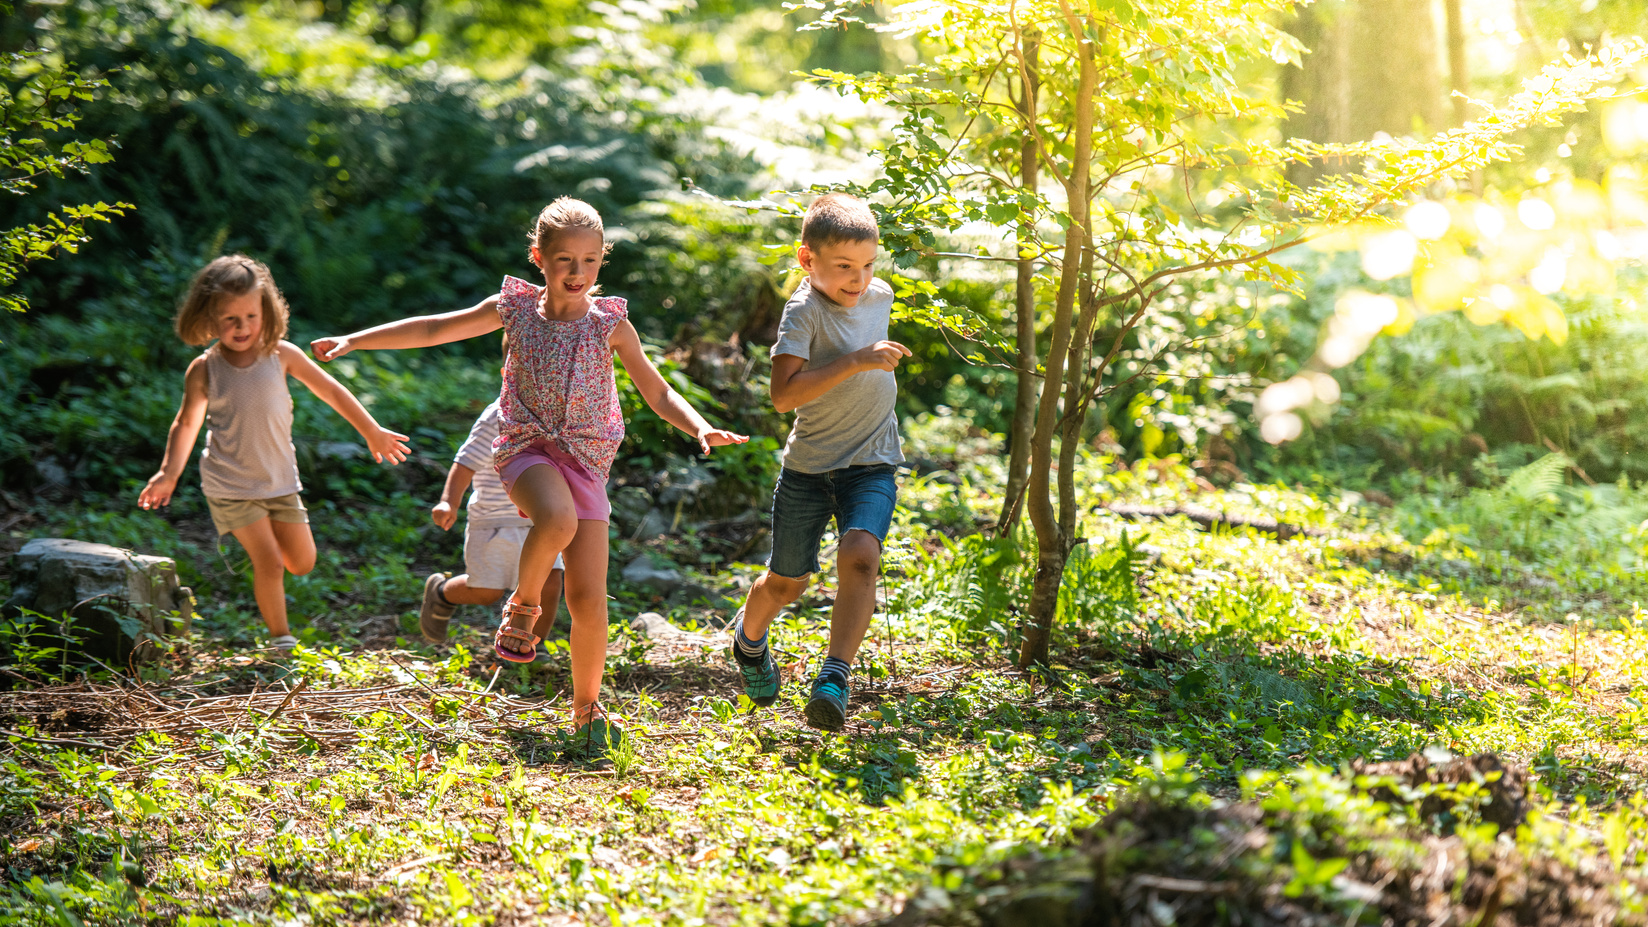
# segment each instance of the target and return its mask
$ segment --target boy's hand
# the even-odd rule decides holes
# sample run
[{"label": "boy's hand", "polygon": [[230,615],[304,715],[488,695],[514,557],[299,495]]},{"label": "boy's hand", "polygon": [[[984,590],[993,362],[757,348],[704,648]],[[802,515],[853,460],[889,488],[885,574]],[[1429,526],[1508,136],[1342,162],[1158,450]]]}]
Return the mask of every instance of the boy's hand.
[{"label": "boy's hand", "polygon": [[376,462],[382,463],[386,461],[392,464],[399,464],[406,459],[410,451],[408,436],[390,431],[380,426],[366,435],[368,447]]},{"label": "boy's hand", "polygon": [[175,490],[177,479],[168,477],[164,472],[157,472],[147,483],[140,493],[138,503],[141,508],[146,510],[166,506],[169,502]]},{"label": "boy's hand", "polygon": [[311,349],[316,359],[322,362],[327,362],[350,352],[354,348],[347,336],[317,338],[311,342]]},{"label": "boy's hand", "polygon": [[912,352],[900,343],[888,340],[883,340],[854,353],[858,364],[866,369],[888,371],[895,370],[902,358],[912,356]]},{"label": "boy's hand", "polygon": [[703,453],[709,454],[712,447],[746,443],[749,439],[747,435],[742,435],[721,429],[708,428],[697,435]]},{"label": "boy's hand", "polygon": [[456,516],[455,507],[447,500],[443,499],[432,508],[431,513],[433,522],[444,531],[449,529],[455,524]]}]

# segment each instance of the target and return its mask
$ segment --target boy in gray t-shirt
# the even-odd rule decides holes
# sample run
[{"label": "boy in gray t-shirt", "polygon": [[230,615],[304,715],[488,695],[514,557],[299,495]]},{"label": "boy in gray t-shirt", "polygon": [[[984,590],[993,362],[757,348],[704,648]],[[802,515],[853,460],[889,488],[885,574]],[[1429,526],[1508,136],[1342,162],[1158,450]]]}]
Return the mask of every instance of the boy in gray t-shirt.
[{"label": "boy in gray t-shirt", "polygon": [[735,620],[732,655],[750,700],[763,707],[776,701],[782,679],[767,640],[767,629],[780,610],[801,596],[818,566],[818,549],[832,517],[840,537],[837,556],[838,588],[833,608],[828,653],[812,685],[805,713],[809,725],[826,730],[841,731],[846,717],[851,664],[871,622],[881,551],[896,501],[896,465],[903,461],[895,411],[897,384],[893,371],[910,350],[887,339],[893,292],[872,274],[880,231],[867,204],[846,194],[829,194],[814,201],[804,217],[798,260],[808,274],[785,306],[772,354],[771,392],[777,412],[796,412],[773,502],[773,550],[766,573],[756,582]]}]

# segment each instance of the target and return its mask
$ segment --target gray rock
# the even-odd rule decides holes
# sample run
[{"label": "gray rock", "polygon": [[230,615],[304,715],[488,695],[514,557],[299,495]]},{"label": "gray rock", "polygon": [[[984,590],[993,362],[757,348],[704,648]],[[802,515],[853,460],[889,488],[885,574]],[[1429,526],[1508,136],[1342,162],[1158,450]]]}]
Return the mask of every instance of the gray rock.
[{"label": "gray rock", "polygon": [[70,475],[54,456],[47,456],[34,461],[34,469],[40,478],[47,486],[56,487],[64,487],[69,485]]},{"label": "gray rock", "polygon": [[670,593],[669,600],[672,604],[679,604],[690,605],[702,601],[710,602],[712,607],[721,607],[714,604],[720,597],[715,595],[711,589],[695,582],[685,582]]},{"label": "gray rock", "polygon": [[658,477],[657,499],[661,507],[672,508],[682,501],[690,503],[714,485],[715,479],[713,473],[705,467],[696,463],[685,463],[668,468]]},{"label": "gray rock", "polygon": [[15,582],[13,595],[4,603],[7,609],[29,609],[58,620],[67,615],[89,655],[122,664],[135,655],[140,660],[153,656],[156,650],[147,640],[188,633],[193,618],[193,592],[179,585],[173,559],[139,554],[112,546],[70,539],[37,539],[29,541],[13,559]]},{"label": "gray rock", "polygon": [[626,486],[619,489],[611,495],[612,514],[613,521],[624,537],[632,536],[653,505],[651,496],[642,488],[635,486]]},{"label": "gray rock", "polygon": [[661,593],[667,594],[681,587],[685,581],[681,573],[672,566],[656,563],[649,555],[643,554],[629,563],[622,572],[622,577],[626,584],[649,587]]},{"label": "gray rock", "polygon": [[632,540],[644,541],[670,533],[674,521],[672,513],[659,508],[649,509],[631,534]]},{"label": "gray rock", "polygon": [[773,549],[773,536],[771,531],[763,529],[753,538],[749,547],[737,559],[747,563],[764,563],[771,556]]},{"label": "gray rock", "polygon": [[640,613],[630,621],[630,628],[642,633],[649,639],[662,642],[710,645],[720,642],[716,637],[689,632],[675,626],[660,613],[648,611]]}]

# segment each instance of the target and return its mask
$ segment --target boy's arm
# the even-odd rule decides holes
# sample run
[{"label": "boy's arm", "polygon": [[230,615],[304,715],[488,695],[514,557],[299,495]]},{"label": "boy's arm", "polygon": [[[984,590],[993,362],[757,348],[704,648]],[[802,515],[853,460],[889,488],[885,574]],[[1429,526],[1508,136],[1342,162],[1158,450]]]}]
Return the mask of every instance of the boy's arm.
[{"label": "boy's arm", "polygon": [[140,493],[139,506],[144,509],[157,508],[168,504],[191,455],[200,429],[204,421],[207,403],[207,373],[204,357],[197,357],[185,371],[185,391],[178,411],[170,428],[166,448],[160,469],[150,479]]},{"label": "boy's arm", "polygon": [[405,319],[380,325],[348,335],[323,337],[310,343],[316,358],[324,362],[332,360],[353,350],[366,349],[397,349],[425,347],[467,339],[495,331],[503,325],[497,310],[498,296],[494,294],[476,306],[453,312]]},{"label": "boy's arm", "polygon": [[776,411],[787,413],[820,397],[855,374],[872,370],[893,371],[903,357],[911,356],[912,352],[900,343],[884,340],[859,350],[845,354],[826,364],[811,370],[802,370],[807,359],[791,354],[773,355],[770,392]]},{"label": "boy's arm", "polygon": [[286,372],[297,379],[342,416],[361,434],[376,461],[397,464],[405,460],[409,452],[408,437],[381,427],[353,394],[349,390],[323,370],[297,347],[289,342],[282,341],[277,348]]},{"label": "boy's arm", "polygon": [[471,484],[475,471],[460,463],[454,462],[448,472],[440,501],[431,510],[433,522],[443,530],[448,530],[456,523],[456,511],[464,494]]},{"label": "boy's arm", "polygon": [[699,413],[665,382],[642,348],[636,331],[630,322],[622,320],[615,328],[609,342],[616,351],[627,373],[651,409],[659,416],[697,439],[704,453],[709,453],[711,447],[747,442],[749,437],[713,427]]}]

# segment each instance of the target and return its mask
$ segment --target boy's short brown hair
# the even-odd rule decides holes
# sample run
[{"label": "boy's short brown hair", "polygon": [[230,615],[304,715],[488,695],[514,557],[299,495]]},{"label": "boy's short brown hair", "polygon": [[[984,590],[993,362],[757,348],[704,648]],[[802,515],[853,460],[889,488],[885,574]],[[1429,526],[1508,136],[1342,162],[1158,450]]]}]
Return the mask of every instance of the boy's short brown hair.
[{"label": "boy's short brown hair", "polygon": [[879,241],[879,228],[874,214],[863,200],[846,193],[831,193],[819,197],[810,205],[804,216],[802,226],[802,244],[811,249],[847,242]]},{"label": "boy's short brown hair", "polygon": [[263,314],[259,351],[264,354],[273,353],[288,331],[289,306],[273,281],[268,266],[241,253],[216,258],[195,275],[175,320],[175,331],[185,343],[196,346],[206,345],[217,337],[217,320],[215,313],[219,302],[226,297],[237,297],[260,288]]}]

